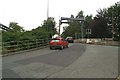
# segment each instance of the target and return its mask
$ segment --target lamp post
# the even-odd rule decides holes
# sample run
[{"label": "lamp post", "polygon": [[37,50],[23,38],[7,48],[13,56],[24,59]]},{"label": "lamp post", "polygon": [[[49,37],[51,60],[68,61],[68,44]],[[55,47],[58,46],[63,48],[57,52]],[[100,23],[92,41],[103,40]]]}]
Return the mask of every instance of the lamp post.
[{"label": "lamp post", "polygon": [[83,22],[81,20],[81,25],[82,23],[81,28],[81,32],[82,42],[83,40]]},{"label": "lamp post", "polygon": [[115,35],[114,26],[114,12],[112,10],[112,38],[114,41],[114,33]]},{"label": "lamp post", "polygon": [[49,0],[47,0],[47,20],[49,17]]},{"label": "lamp post", "polygon": [[58,25],[59,29],[58,34],[60,38],[61,34],[60,36],[60,30],[61,20],[59,20],[59,27]]}]

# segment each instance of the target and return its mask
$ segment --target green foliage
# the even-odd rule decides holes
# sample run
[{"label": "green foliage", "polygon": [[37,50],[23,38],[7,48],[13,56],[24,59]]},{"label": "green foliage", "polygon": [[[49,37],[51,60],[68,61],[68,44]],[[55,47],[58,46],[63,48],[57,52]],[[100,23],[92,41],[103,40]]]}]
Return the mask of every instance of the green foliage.
[{"label": "green foliage", "polygon": [[[93,23],[92,15],[87,15],[86,17],[85,15],[84,27],[83,25],[84,29],[84,36],[86,39],[88,35],[86,31],[88,30],[86,29],[91,29],[92,21]],[[89,36],[90,36],[90,35],[89,34]]]},{"label": "green foliage", "polygon": [[107,25],[106,28],[107,26],[107,31],[109,34],[109,35],[113,36],[113,39],[116,40],[120,40],[120,2],[116,2],[118,3],[115,3],[115,5],[113,5],[108,8],[104,9],[98,12],[100,13],[98,15],[103,17],[106,21]]},{"label": "green foliage", "polygon": [[[82,23],[78,21],[73,21],[68,24],[70,26],[66,27],[65,26],[65,30],[62,34],[62,38],[63,36],[64,38],[68,36],[73,36],[71,37],[76,38],[76,35],[75,34],[77,33],[80,39],[81,35],[81,29]],[[83,17],[84,15],[83,16],[83,11],[81,11],[77,14],[76,18]],[[71,15],[71,18],[74,18],[74,15]]]},{"label": "green foliage", "polygon": [[53,38],[52,37],[56,32],[57,34],[56,30],[55,25],[56,24],[54,20],[55,19],[51,17],[46,20],[44,20],[42,27],[44,29],[48,32],[49,38]]},{"label": "green foliage", "polygon": [[95,17],[93,21],[91,26],[92,32],[91,38],[92,37],[97,38],[101,38],[112,37],[109,35],[109,31],[107,29],[107,23],[105,18],[101,16],[96,16],[98,17]]},{"label": "green foliage", "polygon": [[11,30],[9,31],[16,32],[23,32],[24,31],[23,27],[19,26],[18,23],[14,22],[10,22],[9,27]]},{"label": "green foliage", "polygon": [[[85,19],[83,27],[84,37],[87,37],[86,30],[87,29],[91,29],[92,33],[93,34],[89,35],[89,37],[96,38],[112,38],[113,36],[114,40],[118,40],[116,41],[120,40],[120,2],[116,2],[118,3],[115,3],[115,5],[113,5],[107,8],[101,9],[100,8],[97,12],[97,14],[92,20],[92,15],[88,16],[90,15],[85,16]],[[76,35],[79,36],[77,35],[81,36],[81,22],[73,21],[70,24],[69,22],[69,26],[64,28],[64,31],[62,35],[64,37],[71,36],[75,38]],[[83,11],[82,11],[78,12],[78,13],[75,18],[79,18],[84,16],[83,13]],[[71,14],[71,18],[74,18],[73,14],[72,16]]]},{"label": "green foliage", "polygon": [[9,27],[11,30],[5,31],[4,30],[2,36],[3,34],[3,40],[4,42],[9,41],[16,41],[20,40],[20,38],[21,34],[25,31],[24,30],[20,25],[19,27],[18,23],[14,22],[10,22]]},{"label": "green foliage", "polygon": [[28,40],[43,39],[47,38],[51,38],[53,34],[54,35],[56,33],[56,29],[54,28],[55,26],[55,22],[53,18],[49,18],[47,21],[45,20],[42,26],[39,26],[35,29],[30,30],[32,31],[26,31],[23,29],[24,28],[19,25],[17,24],[19,23],[14,22],[10,22],[9,27],[11,30],[5,31],[3,31],[2,36],[3,34],[2,40],[3,38],[3,42],[13,41]]},{"label": "green foliage", "polygon": [[31,40],[35,39],[35,36],[33,36],[31,31],[26,31],[22,33],[20,37],[20,40]]},{"label": "green foliage", "polygon": [[88,14],[85,18],[84,25],[85,27],[83,28],[87,29],[90,28],[91,22],[93,21],[92,16],[92,15],[89,16]]},{"label": "green foliage", "polygon": [[39,26],[38,28],[32,30],[32,35],[39,39],[41,38],[45,38],[49,37],[49,32],[42,27]]},{"label": "green foliage", "polygon": [[[107,8],[101,9],[100,8],[97,12],[97,14],[93,19],[92,15],[88,16],[90,15],[84,16],[84,12],[83,11],[77,12],[79,13],[75,16],[73,15],[69,16],[72,18],[76,18],[85,17],[85,21],[84,21],[83,25],[82,25],[82,22],[74,21],[72,21],[68,24],[69,25],[64,27],[64,32],[62,33],[62,37],[72,36],[74,38],[80,38],[81,36],[81,25],[82,27],[83,26],[84,38],[86,35],[87,37],[86,33],[86,29],[92,29],[92,35],[91,33],[90,37],[97,38],[103,38],[110,37],[110,39],[113,35],[115,41],[116,40],[120,40],[120,2],[116,2],[118,3],[115,3],[115,5],[113,5]],[[3,36],[2,38],[4,42],[8,41],[12,41],[27,40],[31,40],[43,38],[50,38],[55,34],[57,33],[55,26],[56,24],[54,18],[51,17],[46,20],[44,20],[42,25],[37,27],[37,28],[30,31],[25,31],[22,26],[21,27],[18,23],[14,22],[10,22],[9,27],[11,30],[5,31],[4,30],[2,34]],[[114,36],[113,34],[114,31]]]}]

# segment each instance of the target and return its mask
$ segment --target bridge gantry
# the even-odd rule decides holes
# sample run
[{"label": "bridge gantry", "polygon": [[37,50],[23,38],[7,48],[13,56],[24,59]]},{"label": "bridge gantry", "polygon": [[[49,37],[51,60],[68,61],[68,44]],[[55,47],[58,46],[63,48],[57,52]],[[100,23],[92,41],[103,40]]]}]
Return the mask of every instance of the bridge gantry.
[{"label": "bridge gantry", "polygon": [[8,31],[9,29],[10,31],[10,28],[0,23],[0,29]]}]

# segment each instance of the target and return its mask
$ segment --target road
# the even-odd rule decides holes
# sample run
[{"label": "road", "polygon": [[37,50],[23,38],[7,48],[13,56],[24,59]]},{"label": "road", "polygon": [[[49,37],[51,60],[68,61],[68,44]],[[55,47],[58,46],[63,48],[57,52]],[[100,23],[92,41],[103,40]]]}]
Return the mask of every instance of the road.
[{"label": "road", "polygon": [[4,57],[3,57],[2,61],[3,63],[2,68],[3,74],[2,72],[3,78],[116,78],[118,74],[118,47],[106,46],[96,45],[82,44],[78,43],[74,43],[69,45],[69,48],[66,48],[62,50],[51,50],[48,48],[46,48],[34,51],[27,52],[20,54]]}]

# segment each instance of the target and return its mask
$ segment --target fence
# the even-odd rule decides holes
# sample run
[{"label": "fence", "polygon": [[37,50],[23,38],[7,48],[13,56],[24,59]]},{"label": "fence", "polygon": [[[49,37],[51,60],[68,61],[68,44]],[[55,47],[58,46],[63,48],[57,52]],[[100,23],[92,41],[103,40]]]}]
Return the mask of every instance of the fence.
[{"label": "fence", "polygon": [[87,42],[87,39],[82,39],[84,40],[80,39],[78,39],[73,42],[82,43],[86,43],[99,45],[114,46],[120,46],[120,42],[119,41],[107,40],[95,39],[89,39],[89,42]]},{"label": "fence", "polygon": [[18,41],[4,42],[2,44],[2,54],[7,54],[8,53],[15,52],[19,51],[26,50],[34,48],[47,46],[49,43],[49,39],[37,39],[35,40],[28,40]]}]

